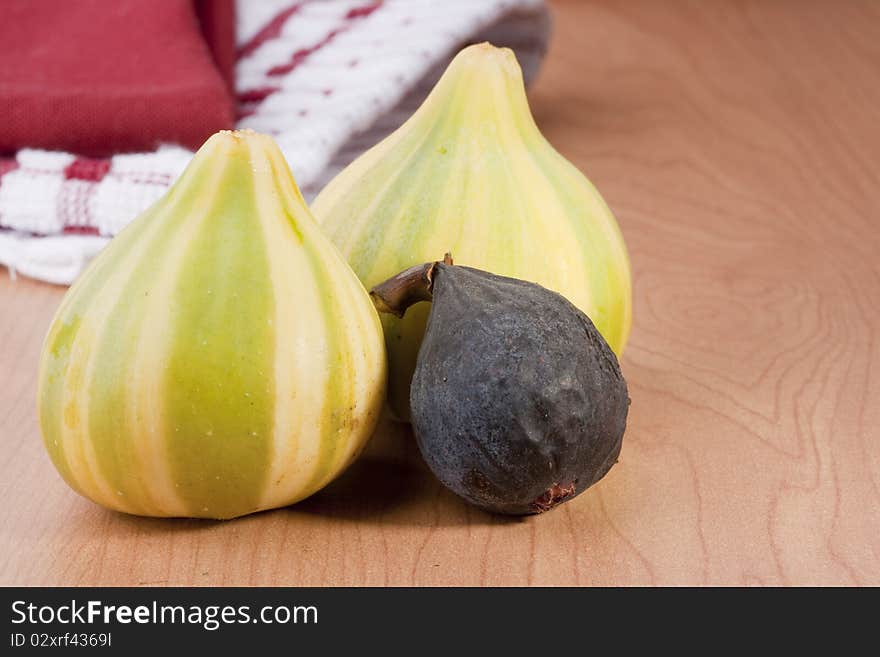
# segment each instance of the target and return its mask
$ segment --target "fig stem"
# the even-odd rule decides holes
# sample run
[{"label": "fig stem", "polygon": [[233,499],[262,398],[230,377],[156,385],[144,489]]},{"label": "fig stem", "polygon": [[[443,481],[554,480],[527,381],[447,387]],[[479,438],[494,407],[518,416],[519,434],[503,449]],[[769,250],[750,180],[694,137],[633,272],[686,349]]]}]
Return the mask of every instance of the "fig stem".
[{"label": "fig stem", "polygon": [[[378,312],[392,314],[398,317],[403,317],[407,309],[412,305],[421,301],[432,301],[433,277],[437,261],[411,267],[401,272],[372,288],[369,294]],[[444,258],[443,263],[449,265],[453,264],[451,254],[447,253]]]}]

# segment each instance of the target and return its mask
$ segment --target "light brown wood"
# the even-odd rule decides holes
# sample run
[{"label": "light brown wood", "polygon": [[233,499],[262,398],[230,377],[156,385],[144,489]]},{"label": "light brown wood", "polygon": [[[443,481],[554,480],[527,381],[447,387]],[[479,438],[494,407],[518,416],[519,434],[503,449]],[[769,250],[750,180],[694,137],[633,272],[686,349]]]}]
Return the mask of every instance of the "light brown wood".
[{"label": "light brown wood", "polygon": [[556,32],[545,67],[531,95],[535,116],[549,140],[588,174],[615,211],[630,249],[635,283],[634,330],[623,363],[633,402],[620,462],[598,486],[547,515],[512,522],[469,509],[439,487],[421,463],[410,435],[400,427],[384,426],[363,458],[338,482],[299,506],[224,523],[141,519],[108,512],[78,497],[62,483],[42,450],[34,413],[35,371],[40,342],[63,290],[0,274],[0,584],[268,584],[272,585],[575,584],[880,584],[880,236],[880,30],[880,4],[873,2],[558,2]]}]

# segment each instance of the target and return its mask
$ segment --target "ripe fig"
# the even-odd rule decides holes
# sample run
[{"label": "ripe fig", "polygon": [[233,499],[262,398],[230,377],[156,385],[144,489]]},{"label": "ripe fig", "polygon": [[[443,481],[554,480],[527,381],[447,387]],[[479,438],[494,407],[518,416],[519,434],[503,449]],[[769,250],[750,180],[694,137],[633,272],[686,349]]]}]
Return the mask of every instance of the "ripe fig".
[{"label": "ripe fig", "polygon": [[413,429],[421,452],[430,468],[443,484],[472,504],[489,511],[516,515],[540,513],[576,496],[603,477],[618,459],[629,406],[627,387],[615,355],[589,318],[565,298],[536,284],[453,264],[448,256],[446,260],[413,267],[375,287],[370,293],[379,311],[402,316],[408,306],[422,300],[432,300],[425,336],[419,350],[410,396]]}]

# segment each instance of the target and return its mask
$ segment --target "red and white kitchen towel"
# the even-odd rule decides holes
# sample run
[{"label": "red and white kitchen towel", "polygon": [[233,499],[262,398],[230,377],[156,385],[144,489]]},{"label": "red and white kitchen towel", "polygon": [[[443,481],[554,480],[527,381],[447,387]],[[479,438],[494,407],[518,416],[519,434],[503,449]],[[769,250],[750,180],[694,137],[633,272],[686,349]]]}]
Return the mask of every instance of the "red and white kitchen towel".
[{"label": "red and white kitchen towel", "polygon": [[[550,20],[543,0],[299,0],[237,0],[237,40],[236,89],[239,107],[237,126],[271,134],[278,141],[307,200],[313,197],[344,165],[399,126],[419,105],[456,51],[465,44],[485,40],[515,49],[527,81],[535,74],[548,44]],[[12,158],[0,159],[0,264],[25,276],[60,284],[70,284],[92,257],[135,216],[160,197],[189,161],[192,151],[168,145],[150,153],[119,154],[107,159],[88,159],[70,153],[23,149]]]}]

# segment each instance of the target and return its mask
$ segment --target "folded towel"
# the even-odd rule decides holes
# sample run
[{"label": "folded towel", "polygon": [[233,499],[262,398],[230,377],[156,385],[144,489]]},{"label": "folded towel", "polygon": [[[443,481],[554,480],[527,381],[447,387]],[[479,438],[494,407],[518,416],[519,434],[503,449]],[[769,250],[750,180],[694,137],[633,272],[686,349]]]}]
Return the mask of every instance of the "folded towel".
[{"label": "folded towel", "polygon": [[[0,141],[0,152],[11,153],[22,147],[62,149],[93,157],[121,152],[151,150],[169,141],[195,149],[216,130],[232,127],[234,119],[233,95],[214,62],[191,0],[115,0],[109,3],[104,0],[5,0],[0,6]],[[221,52],[232,49],[233,35],[227,35],[229,46],[222,47],[223,6],[231,13],[234,6],[230,1],[218,2],[203,13],[207,21],[204,32]]]},{"label": "folded towel", "polygon": [[[346,164],[399,126],[422,101],[451,58],[463,45],[484,40],[514,49],[528,81],[534,76],[546,49],[549,32],[549,14],[542,0],[357,0],[237,0],[236,86],[239,115],[237,126],[271,134],[278,141],[307,200],[312,197]],[[69,153],[24,149],[0,162],[0,228],[0,263],[31,277],[62,284],[70,283],[102,245],[163,193],[188,162],[192,151],[165,145],[154,152],[116,155],[106,159],[83,158]]]}]

